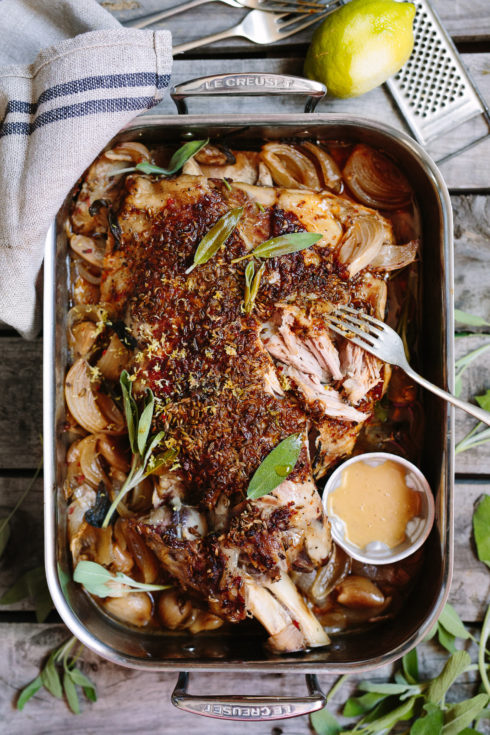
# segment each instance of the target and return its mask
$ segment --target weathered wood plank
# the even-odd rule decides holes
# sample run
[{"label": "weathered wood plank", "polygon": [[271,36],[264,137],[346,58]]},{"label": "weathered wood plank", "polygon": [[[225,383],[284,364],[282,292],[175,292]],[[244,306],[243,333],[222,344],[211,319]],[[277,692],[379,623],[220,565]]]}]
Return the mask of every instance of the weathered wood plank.
[{"label": "weathered wood plank", "polygon": [[[452,2],[448,0],[433,0],[433,5],[448,31],[456,41],[485,40],[490,37],[490,9],[487,0],[456,0]],[[220,31],[239,22],[246,12],[219,4],[210,4],[173,17],[154,25],[154,28],[166,28],[171,29],[175,45],[195,38]],[[184,0],[139,0],[132,2],[117,0],[98,0],[102,5],[112,12],[122,22],[177,5]],[[227,40],[214,47],[215,51],[227,48],[253,51],[254,47],[241,40],[232,41]],[[311,36],[311,32],[306,32],[285,41],[284,43],[306,42]],[[201,49],[199,53],[205,53],[205,49]]]},{"label": "weathered wood plank", "polygon": [[[24,712],[16,712],[14,705],[18,690],[37,675],[41,661],[53,647],[61,644],[68,637],[64,626],[8,624],[0,626],[0,644],[3,655],[0,660],[0,714],[10,735],[24,735],[27,731],[37,733],[84,735],[91,732],[116,732],[120,735],[133,735],[136,729],[141,732],[154,732],[177,735],[183,732],[197,731],[202,735],[269,735],[306,735],[311,732],[306,717],[271,723],[235,723],[199,718],[179,711],[170,705],[170,695],[176,681],[176,673],[147,673],[122,668],[109,663],[85,650],[83,657],[83,671],[96,683],[99,699],[94,705],[83,701],[81,717],[75,717],[69,712],[64,701],[56,700],[42,689],[25,707]],[[197,674],[191,678],[190,692],[198,693],[298,695],[306,691],[302,676],[265,674],[258,676],[236,672],[223,674],[215,673]],[[423,676],[428,678],[437,674],[441,669],[446,656],[434,643],[420,646],[420,669]],[[470,674],[450,689],[449,700],[458,701],[475,693],[475,674]],[[350,678],[335,695],[331,704],[331,711],[338,715],[342,705],[354,690],[360,676]],[[370,678],[384,680],[391,674],[391,667],[385,667],[371,674]],[[321,675],[318,680],[325,691],[331,687],[337,677]],[[490,732],[487,721],[480,724],[479,730],[486,734]],[[474,646],[470,653],[475,660],[476,651]]]},{"label": "weathered wood plank", "polygon": [[[172,81],[177,84],[200,76],[227,72],[257,72],[282,73],[302,75],[303,59],[296,56],[287,58],[251,59],[244,57],[224,60],[210,59],[189,60],[175,59]],[[317,112],[353,115],[385,123],[408,133],[406,125],[387,89],[383,86],[368,93],[359,98],[342,100],[328,98],[317,106]],[[490,158],[490,138],[443,164],[440,168],[450,189],[457,191],[489,188],[487,162]],[[219,97],[219,111],[224,114],[293,113],[302,111],[302,101],[278,97],[252,98],[251,97]],[[436,159],[460,147],[466,142],[477,138],[487,130],[482,118],[476,118],[446,135],[440,140],[429,145],[427,150]],[[486,99],[490,102],[490,54],[465,54],[463,58]],[[215,102],[218,98],[198,98],[188,101],[191,114],[211,115],[216,110]],[[167,96],[164,101],[149,113],[175,114],[175,106]]]},{"label": "weathered wood plank", "polygon": [[0,436],[2,437],[0,449],[0,467],[8,469],[36,467],[41,457],[42,451],[41,439],[42,427],[42,340],[28,342],[16,337],[3,337],[0,342],[0,347],[2,358],[2,369],[0,373]]},{"label": "weathered wood plank", "polygon": [[[468,482],[457,482],[455,486],[455,527],[454,574],[450,600],[464,620],[471,622],[483,620],[487,600],[490,599],[490,576],[485,566],[478,561],[473,549],[471,521],[475,503],[485,493],[490,493],[490,482],[472,481]],[[42,481],[38,480],[15,516],[11,524],[12,530],[11,537],[4,554],[0,560],[0,596],[26,571],[43,563],[43,530]],[[0,517],[7,515],[29,483],[29,478],[0,478]],[[32,610],[32,606],[27,600],[10,605],[0,607],[0,611]]]}]

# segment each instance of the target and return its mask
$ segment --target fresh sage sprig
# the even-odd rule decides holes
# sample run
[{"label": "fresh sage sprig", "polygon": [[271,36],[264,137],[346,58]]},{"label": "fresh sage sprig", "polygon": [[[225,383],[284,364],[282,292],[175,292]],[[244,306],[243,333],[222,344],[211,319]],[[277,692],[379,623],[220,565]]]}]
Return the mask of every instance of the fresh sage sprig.
[{"label": "fresh sage sprig", "polygon": [[464,372],[473,361],[488,350],[490,349],[490,342],[489,342],[482,345],[476,349],[471,351],[462,357],[455,361],[455,367],[456,371],[455,382],[455,388],[454,393],[457,397],[461,394],[462,386],[462,376]]},{"label": "fresh sage sprig", "polygon": [[252,257],[261,258],[270,258],[277,257],[297,252],[310,247],[322,238],[322,234],[306,232],[296,232],[278,236],[267,240],[261,243],[251,251],[245,255],[231,261],[237,263]]},{"label": "fresh sage sprig", "polygon": [[[75,714],[81,713],[77,687],[80,687],[89,701],[95,702],[97,698],[95,686],[92,682],[81,670],[76,667],[76,663],[79,658],[84,647],[73,637],[52,651],[45,665],[41,670],[39,675],[20,692],[17,702],[17,709],[22,710],[27,702],[43,687],[56,698],[62,699],[64,694],[71,711]],[[75,656],[70,655],[72,650],[78,642],[78,651]]]},{"label": "fresh sage sprig", "polygon": [[479,502],[473,516],[473,530],[478,559],[490,567],[490,495],[486,494]]},{"label": "fresh sage sprig", "polygon": [[250,260],[245,270],[245,288],[244,305],[243,309],[246,314],[250,314],[253,310],[260,285],[261,278],[265,269],[265,263],[261,264],[256,274],[255,269],[254,262]]},{"label": "fresh sage sprig", "polygon": [[219,219],[201,240],[195,252],[193,263],[184,273],[188,274],[198,265],[206,264],[218,251],[225,243],[235,229],[243,213],[243,206],[229,211]]},{"label": "fresh sage sprig", "polygon": [[[311,715],[309,719],[316,735],[338,735],[352,733],[359,735],[386,735],[398,724],[403,726],[403,735],[457,735],[477,733],[476,729],[480,718],[487,717],[490,691],[487,643],[490,635],[490,611],[486,614],[479,642],[474,638],[465,627],[454,609],[447,604],[438,621],[426,640],[442,630],[452,641],[472,639],[478,646],[478,665],[472,664],[469,653],[454,646],[440,673],[432,679],[424,680],[420,676],[417,649],[411,651],[401,659],[401,669],[396,671],[392,682],[361,681],[358,685],[359,694],[349,698],[343,706],[342,715],[350,719],[357,718],[354,724],[342,725],[328,707]],[[447,692],[458,678],[471,671],[479,671],[483,690],[475,696],[458,703],[446,703]],[[339,679],[327,696],[327,705],[346,679],[346,675]],[[448,640],[443,637],[444,647]]]},{"label": "fresh sage sprig", "polygon": [[[164,461],[166,457],[166,453],[155,458],[150,462],[154,451],[166,434],[162,430],[154,436],[150,436],[151,427],[154,410],[154,396],[151,390],[147,388],[144,407],[140,417],[138,411],[138,407],[132,395],[132,383],[128,373],[125,369],[121,374],[120,381],[123,399],[124,410],[132,456],[131,467],[124,483],[109,509],[102,524],[102,528],[106,528],[109,524],[114,513],[119,503],[131,489],[138,485],[143,478],[155,471]],[[161,460],[160,465],[157,460]]]},{"label": "fresh sage sprig", "polygon": [[133,590],[144,591],[158,591],[168,589],[170,585],[147,584],[138,582],[129,577],[121,572],[113,574],[101,565],[95,562],[82,560],[78,562],[74,572],[73,578],[75,582],[82,584],[89,593],[101,598],[109,597],[123,597],[129,595]]},{"label": "fresh sage sprig", "polygon": [[[490,441],[490,428],[481,429],[483,422],[478,422],[465,436],[465,437],[456,444],[455,453],[457,454]],[[485,410],[490,411],[490,388],[483,395],[474,397],[478,404]]]},{"label": "fresh sage sprig", "polygon": [[454,309],[454,318],[456,322],[468,326],[480,327],[483,326],[490,326],[490,322],[479,316],[458,309]]},{"label": "fresh sage sprig", "polygon": [[168,176],[172,175],[181,169],[186,162],[200,151],[203,147],[209,143],[209,139],[204,140],[198,140],[190,141],[181,146],[172,156],[167,169],[157,166],[146,161],[141,162],[132,167],[118,170],[113,173],[112,176],[138,171],[147,174],[152,174]]},{"label": "fresh sage sprig", "polygon": [[249,484],[247,491],[247,497],[251,499],[257,499],[265,495],[270,493],[286,479],[292,472],[297,462],[303,442],[301,433],[296,433],[289,436],[280,442],[266,457],[259,466],[253,476]]}]

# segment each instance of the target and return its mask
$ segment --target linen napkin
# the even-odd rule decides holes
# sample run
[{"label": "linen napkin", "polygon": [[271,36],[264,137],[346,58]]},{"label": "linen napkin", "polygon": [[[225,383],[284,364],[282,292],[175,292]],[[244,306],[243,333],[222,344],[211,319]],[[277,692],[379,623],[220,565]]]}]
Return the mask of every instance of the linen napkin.
[{"label": "linen napkin", "polygon": [[108,141],[136,115],[158,103],[169,85],[172,60],[171,36],[169,32],[125,29],[94,0],[0,0],[0,319],[15,328],[26,338],[34,337],[39,327],[39,311],[36,307],[36,287],[42,262],[45,236],[51,222],[71,187]]}]

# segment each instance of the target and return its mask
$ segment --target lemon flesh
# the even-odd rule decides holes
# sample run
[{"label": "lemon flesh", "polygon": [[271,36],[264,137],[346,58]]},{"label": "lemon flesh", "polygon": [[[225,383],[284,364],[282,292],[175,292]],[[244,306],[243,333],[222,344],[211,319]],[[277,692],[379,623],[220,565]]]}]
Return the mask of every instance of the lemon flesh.
[{"label": "lemon flesh", "polygon": [[416,8],[412,3],[393,0],[352,0],[326,18],[314,34],[305,61],[304,71],[306,76],[324,83],[330,94],[342,98],[358,96],[378,86],[400,69],[410,56],[414,43],[412,26]]}]

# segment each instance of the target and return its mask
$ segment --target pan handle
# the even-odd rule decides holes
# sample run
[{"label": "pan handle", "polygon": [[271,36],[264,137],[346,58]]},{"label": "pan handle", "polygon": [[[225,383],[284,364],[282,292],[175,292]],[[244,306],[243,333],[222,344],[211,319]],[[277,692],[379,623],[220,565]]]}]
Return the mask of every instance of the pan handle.
[{"label": "pan handle", "polygon": [[266,721],[284,719],[308,714],[323,708],[325,704],[325,695],[321,690],[316,676],[311,674],[305,676],[309,694],[303,697],[234,695],[192,695],[187,693],[189,678],[189,672],[180,672],[176,686],[171,697],[172,704],[180,709],[192,713],[218,719],[242,721]]},{"label": "pan handle", "polygon": [[327,89],[322,83],[300,77],[288,75],[257,72],[241,73],[220,74],[197,78],[171,88],[170,94],[180,114],[188,114],[185,98],[192,96],[233,95],[255,96],[262,95],[306,95],[308,98],[305,105],[305,112],[313,112],[317,104],[327,94]]}]

